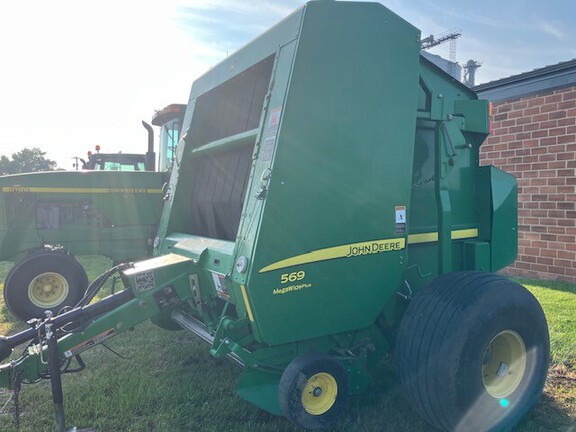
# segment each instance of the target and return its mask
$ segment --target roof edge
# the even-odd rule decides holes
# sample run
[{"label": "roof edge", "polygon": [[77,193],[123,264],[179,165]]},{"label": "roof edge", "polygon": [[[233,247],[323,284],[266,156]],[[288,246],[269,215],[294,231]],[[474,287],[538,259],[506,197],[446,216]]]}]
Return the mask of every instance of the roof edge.
[{"label": "roof edge", "polygon": [[473,87],[473,90],[483,97],[496,102],[498,101],[514,99],[533,94],[545,91],[551,91],[558,88],[576,85],[576,59],[571,60],[552,65],[482,84]]}]

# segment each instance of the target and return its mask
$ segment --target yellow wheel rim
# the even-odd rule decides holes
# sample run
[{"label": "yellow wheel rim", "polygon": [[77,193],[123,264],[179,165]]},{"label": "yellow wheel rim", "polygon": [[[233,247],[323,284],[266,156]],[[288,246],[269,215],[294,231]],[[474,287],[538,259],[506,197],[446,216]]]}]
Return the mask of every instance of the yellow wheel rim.
[{"label": "yellow wheel rim", "polygon": [[483,382],[487,392],[495,398],[499,399],[506,398],[515,391],[522,380],[526,369],[526,348],[522,337],[516,332],[509,330],[505,330],[496,335],[490,343],[484,355],[482,370],[482,374]]},{"label": "yellow wheel rim", "polygon": [[309,378],[303,391],[301,401],[304,408],[309,414],[316,415],[320,415],[326,413],[335,403],[338,392],[338,386],[336,380],[331,374],[321,372],[323,373],[318,373]]},{"label": "yellow wheel rim", "polygon": [[67,280],[60,274],[52,272],[46,272],[35,277],[30,283],[28,287],[28,296],[30,301],[35,305],[44,309],[56,306],[62,303],[69,293],[69,286]]}]

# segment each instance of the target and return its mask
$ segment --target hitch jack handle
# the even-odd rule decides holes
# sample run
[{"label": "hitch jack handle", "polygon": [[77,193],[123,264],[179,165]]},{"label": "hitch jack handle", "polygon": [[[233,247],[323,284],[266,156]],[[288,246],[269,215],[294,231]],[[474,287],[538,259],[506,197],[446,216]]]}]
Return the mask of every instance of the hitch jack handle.
[{"label": "hitch jack handle", "polygon": [[59,352],[58,347],[58,339],[56,333],[52,328],[54,324],[46,324],[45,327],[48,352],[48,365],[50,376],[52,395],[54,406],[56,422],[56,432],[66,432],[63,399],[63,393],[61,377]]}]

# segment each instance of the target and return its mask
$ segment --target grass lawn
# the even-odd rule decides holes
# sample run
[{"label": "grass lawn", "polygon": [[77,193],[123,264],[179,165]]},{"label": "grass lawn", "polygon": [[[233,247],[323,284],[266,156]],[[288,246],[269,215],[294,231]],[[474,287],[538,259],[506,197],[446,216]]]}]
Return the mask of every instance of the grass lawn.
[{"label": "grass lawn", "polygon": [[[189,333],[164,331],[148,322],[109,341],[108,346],[122,355],[123,359],[101,346],[82,354],[87,366],[85,371],[63,377],[67,426],[90,429],[100,432],[124,431],[128,432],[233,431],[243,432],[298,431],[285,419],[272,416],[242,400],[233,392],[240,369],[230,362],[217,360],[208,355],[208,346]],[[523,423],[516,428],[515,432],[576,431],[576,285],[563,283],[520,280],[540,301],[547,315],[551,338],[552,362],[544,396],[536,408]],[[354,431],[427,431],[431,430],[408,405],[395,383],[393,369],[384,358],[381,372],[366,395],[352,399],[349,409],[331,430],[335,432]],[[24,386],[20,395],[22,432],[46,432],[55,430],[49,382]],[[14,431],[11,392],[0,390],[0,432]],[[23,328],[4,307],[0,297],[0,334],[11,334]],[[92,280],[111,265],[108,260],[99,257],[80,257]],[[10,264],[0,262],[0,278],[2,282]]]}]

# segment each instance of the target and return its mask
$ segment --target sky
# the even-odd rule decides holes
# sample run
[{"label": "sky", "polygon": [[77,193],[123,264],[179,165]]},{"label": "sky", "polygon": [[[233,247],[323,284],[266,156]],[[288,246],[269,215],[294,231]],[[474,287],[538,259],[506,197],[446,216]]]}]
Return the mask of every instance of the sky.
[{"label": "sky", "polygon": [[[192,81],[306,2],[299,0],[102,0],[97,2],[81,0],[28,0],[4,2],[0,10],[0,155],[10,156],[23,148],[40,147],[60,168],[72,169],[73,156],[83,157],[98,144],[104,152],[144,153],[148,137],[140,120],[150,121],[155,111],[171,103],[186,103]],[[382,4],[420,29],[423,38],[459,28],[463,34],[456,42],[456,60],[462,64],[471,59],[482,62],[475,79],[478,84],[576,58],[576,2],[569,0],[542,2],[531,0],[488,0],[473,2],[414,0],[380,0]],[[430,51],[447,58],[450,47],[447,42]]]}]

